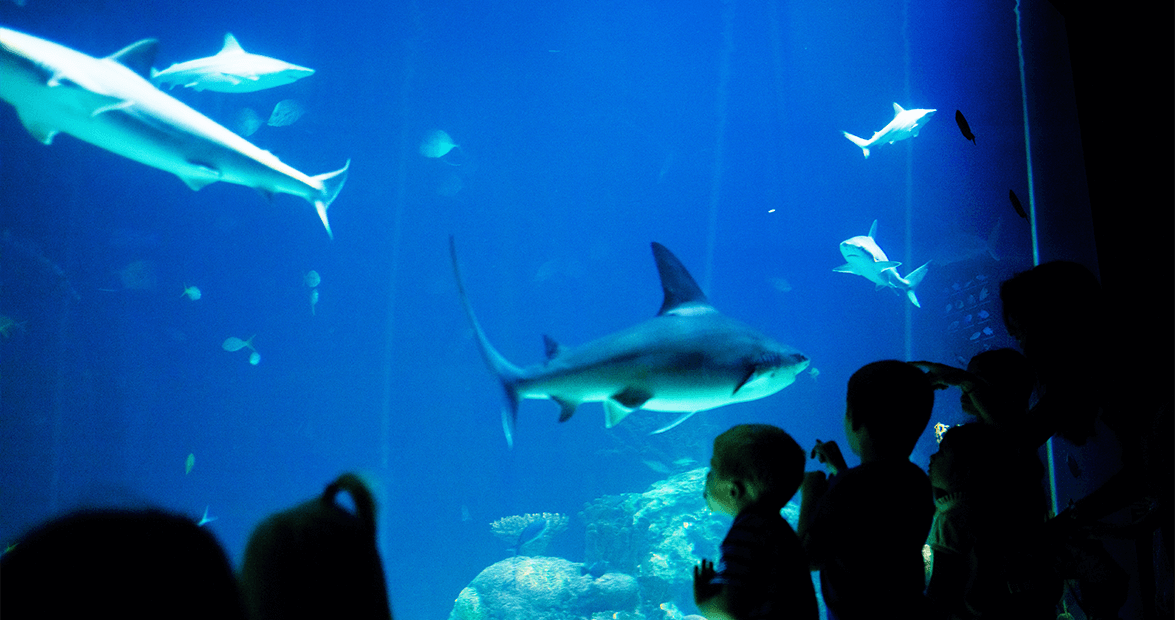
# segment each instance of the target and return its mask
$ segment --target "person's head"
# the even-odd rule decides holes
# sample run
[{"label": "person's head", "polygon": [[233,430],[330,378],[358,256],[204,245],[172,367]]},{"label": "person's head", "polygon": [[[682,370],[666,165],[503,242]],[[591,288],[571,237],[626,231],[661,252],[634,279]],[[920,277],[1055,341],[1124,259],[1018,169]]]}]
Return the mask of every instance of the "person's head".
[{"label": "person's head", "polygon": [[1001,283],[1000,294],[1004,322],[1009,335],[1018,341],[1025,354],[1030,358],[1065,342],[1078,333],[1090,334],[1102,328],[1103,304],[1100,284],[1090,270],[1078,263],[1066,261],[1053,261],[1036,266]]},{"label": "person's head", "polygon": [[894,360],[882,360],[865,365],[852,375],[848,383],[846,399],[845,425],[850,445],[854,453],[861,455],[863,442],[868,441],[873,452],[880,457],[895,457],[908,458],[927,424],[933,408],[934,392],[931,382],[925,373],[911,364]]},{"label": "person's head", "polygon": [[[371,492],[357,476],[347,473],[328,485],[321,496],[290,509],[270,516],[256,527],[247,544],[241,574],[241,587],[248,610],[252,619],[348,617],[362,620],[391,618],[382,563],[376,545],[375,505]],[[354,514],[336,502],[336,496],[341,490],[349,493],[356,509]]]},{"label": "person's head", "polygon": [[714,442],[713,455],[704,493],[708,506],[711,510],[735,516],[744,508],[755,505],[778,509],[787,503],[798,489],[803,479],[805,460],[804,452],[791,436],[776,426],[764,424],[743,424],[735,426],[718,436]]},{"label": "person's head", "polygon": [[127,619],[166,618],[191,619],[204,618],[245,619],[245,615],[230,562],[215,537],[188,517],[152,510],[105,509],[79,511],[45,523],[23,537],[0,557],[0,571],[3,575],[3,595],[0,609],[5,618],[71,618],[108,616]]},{"label": "person's head", "polygon": [[[1026,409],[1035,386],[1035,375],[1026,357],[1014,349],[1002,348],[982,352],[972,357],[967,366],[967,370],[985,382],[1001,406],[1014,408],[1021,412]],[[965,393],[961,396],[961,404],[964,412],[973,415],[978,414],[969,395]]]},{"label": "person's head", "polygon": [[1013,506],[1010,497],[1034,489],[1040,490],[1039,482],[1043,469],[1035,455],[1023,451],[1003,430],[991,425],[980,423],[969,423],[952,427],[944,433],[937,452],[931,456],[928,471],[932,487],[950,493],[966,491],[981,500],[1004,498]]}]

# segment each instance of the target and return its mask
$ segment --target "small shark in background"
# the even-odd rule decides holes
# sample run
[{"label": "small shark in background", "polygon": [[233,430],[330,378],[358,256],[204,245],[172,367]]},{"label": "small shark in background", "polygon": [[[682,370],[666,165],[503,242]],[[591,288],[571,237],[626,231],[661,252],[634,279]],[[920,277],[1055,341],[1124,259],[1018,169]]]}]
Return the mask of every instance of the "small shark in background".
[{"label": "small shark in background", "polygon": [[483,359],[502,384],[506,401],[502,409],[502,423],[507,442],[512,447],[519,400],[550,398],[560,406],[560,422],[570,419],[582,402],[603,402],[609,429],[631,413],[640,409],[684,414],[655,432],[667,431],[699,411],[766,397],[793,383],[811,362],[800,351],[775,341],[739,321],[724,316],[712,307],[688,271],[669,250],[656,242],[651,245],[665,296],[658,315],[629,328],[568,350],[544,335],[548,360],[522,369],[510,363],[489,343],[468,300],[458,264],[454,239],[450,236],[450,251],[461,300],[474,331]]},{"label": "small shark in background", "polygon": [[216,55],[174,64],[163,71],[151,70],[150,74],[151,82],[158,86],[166,85],[172,88],[178,84],[200,91],[207,90],[230,93],[252,92],[288,84],[313,74],[314,70],[269,57],[245,52],[230,32],[225,35],[224,47]]},{"label": "small shark in background", "polygon": [[890,261],[874,240],[877,228],[877,221],[875,219],[867,236],[855,236],[840,243],[840,250],[847,262],[832,271],[860,275],[875,283],[877,289],[892,288],[895,292],[904,290],[909,301],[919,308],[920,304],[913,289],[921,282],[926,273],[929,261],[903,278],[898,273],[896,268],[902,264],[897,261]]},{"label": "small shark in background", "polygon": [[895,116],[883,129],[874,133],[870,139],[866,140],[847,132],[842,132],[844,136],[863,150],[864,156],[867,160],[870,154],[870,149],[873,145],[885,143],[891,144],[895,142],[917,136],[921,128],[933,115],[937,111],[933,109],[920,109],[904,110],[896,101],[893,105]]},{"label": "small shark in background", "polygon": [[175,174],[194,191],[218,180],[254,188],[267,195],[282,193],[298,196],[313,204],[328,234],[332,236],[326,211],[344,185],[350,161],[341,170],[310,177],[151,85],[143,76],[153,60],[158,44],[154,39],[141,40],[106,58],[95,58],[47,40],[0,27],[0,98],[14,106],[25,129],[35,138],[48,146],[59,131],[67,133],[91,144],[152,167]]}]

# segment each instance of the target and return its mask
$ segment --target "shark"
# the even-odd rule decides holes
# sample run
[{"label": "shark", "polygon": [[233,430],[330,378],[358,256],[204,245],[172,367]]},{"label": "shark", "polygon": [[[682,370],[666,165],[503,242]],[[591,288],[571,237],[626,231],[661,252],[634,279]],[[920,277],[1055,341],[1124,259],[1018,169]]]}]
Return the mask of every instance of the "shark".
[{"label": "shark", "polygon": [[221,50],[215,55],[174,64],[161,71],[150,69],[150,81],[157,86],[167,85],[171,88],[178,84],[200,91],[207,90],[230,93],[252,92],[289,84],[313,74],[314,70],[269,57],[245,52],[231,33],[227,33]]},{"label": "shark", "polygon": [[897,267],[903,263],[896,261],[890,261],[883,250],[876,243],[877,220],[874,221],[867,236],[855,236],[840,243],[840,250],[847,263],[832,270],[836,272],[860,275],[875,283],[877,289],[890,288],[897,292],[904,291],[910,302],[916,307],[921,307],[914,290],[926,274],[930,260],[903,278],[898,274]]},{"label": "shark", "polygon": [[868,160],[871,146],[884,143],[893,144],[894,142],[918,136],[920,130],[936,111],[936,109],[920,109],[904,110],[896,101],[893,105],[895,114],[894,118],[882,129],[874,133],[870,139],[866,140],[846,131],[842,132],[844,136],[863,150],[864,156]]},{"label": "shark", "polygon": [[611,428],[636,410],[683,413],[656,433],[664,432],[685,421],[696,412],[767,397],[792,384],[811,361],[797,349],[784,345],[743,323],[716,311],[682,263],[664,246],[654,241],[651,245],[665,298],[656,317],[573,348],[564,347],[545,335],[546,361],[522,368],[506,360],[490,342],[475,315],[465,289],[458,262],[455,241],[450,236],[450,252],[461,302],[473,329],[482,358],[501,383],[505,398],[501,411],[502,424],[508,446],[512,447],[520,399],[551,399],[560,407],[560,423],[569,420],[582,402],[603,402],[606,427]]},{"label": "shark", "polygon": [[314,176],[306,175],[155,87],[143,76],[153,60],[159,43],[153,39],[141,40],[109,56],[99,59],[45,39],[0,27],[0,98],[12,105],[25,129],[37,140],[49,146],[58,133],[64,133],[127,158],[176,175],[193,191],[219,181],[253,187],[267,196],[290,193],[312,203],[329,236],[333,238],[326,211],[345,184],[350,161],[339,170]]}]

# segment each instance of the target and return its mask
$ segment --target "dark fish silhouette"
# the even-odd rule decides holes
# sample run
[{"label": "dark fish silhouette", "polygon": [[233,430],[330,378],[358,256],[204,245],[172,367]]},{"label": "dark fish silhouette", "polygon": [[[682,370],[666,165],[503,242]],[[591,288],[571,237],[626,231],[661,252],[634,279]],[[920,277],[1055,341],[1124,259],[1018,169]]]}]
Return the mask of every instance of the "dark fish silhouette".
[{"label": "dark fish silhouette", "polygon": [[1028,215],[1024,210],[1020,201],[1016,195],[1013,190],[1009,190],[1009,196],[1011,203],[1017,214],[1021,217],[1026,220],[1028,219]]},{"label": "dark fish silhouette", "polygon": [[541,537],[547,531],[549,523],[547,519],[539,519],[530,523],[520,532],[517,542],[510,550],[516,555],[522,551],[523,546]]},{"label": "dark fish silhouette", "polygon": [[970,128],[968,123],[960,110],[956,110],[955,119],[960,130],[965,138],[975,143],[975,137]]}]

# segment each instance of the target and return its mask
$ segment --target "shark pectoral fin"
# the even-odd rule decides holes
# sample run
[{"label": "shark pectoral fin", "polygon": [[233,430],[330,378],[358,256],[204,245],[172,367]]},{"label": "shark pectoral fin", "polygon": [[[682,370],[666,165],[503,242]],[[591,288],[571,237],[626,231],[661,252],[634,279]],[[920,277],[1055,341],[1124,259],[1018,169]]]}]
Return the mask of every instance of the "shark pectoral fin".
[{"label": "shark pectoral fin", "polygon": [[685,413],[668,424],[658,429],[651,432],[650,434],[661,434],[679,425],[697,413],[697,410]]},{"label": "shark pectoral fin", "polygon": [[625,408],[619,404],[612,400],[607,400],[603,402],[605,410],[605,424],[606,428],[611,428],[617,424],[631,413],[631,410]]},{"label": "shark pectoral fin", "polygon": [[732,396],[736,394],[740,389],[754,377],[759,367],[754,364],[749,364],[745,373],[741,380],[737,383],[732,392]]},{"label": "shark pectoral fin", "polygon": [[652,398],[652,394],[643,388],[627,387],[613,395],[604,402],[606,417],[606,427],[610,428],[618,423],[633,411],[642,407],[646,402]]},{"label": "shark pectoral fin", "polygon": [[90,114],[91,118],[96,117],[104,113],[128,108],[134,105],[134,101],[130,100],[122,100],[103,105],[92,110]]},{"label": "shark pectoral fin", "polygon": [[560,407],[560,411],[559,422],[565,422],[573,416],[577,409],[578,403],[552,396],[552,400],[556,402]]},{"label": "shark pectoral fin", "polygon": [[55,128],[48,126],[37,121],[32,121],[21,117],[22,124],[30,134],[37,140],[43,144],[50,145],[54,137],[60,131]]},{"label": "shark pectoral fin", "polygon": [[190,174],[178,175],[183,182],[193,191],[197,191],[209,184],[219,181],[221,176],[219,171],[207,165],[194,162],[189,162],[194,164],[196,167]]},{"label": "shark pectoral fin", "polygon": [[855,273],[852,266],[847,263],[833,269],[834,272],[847,273]]}]

